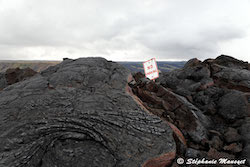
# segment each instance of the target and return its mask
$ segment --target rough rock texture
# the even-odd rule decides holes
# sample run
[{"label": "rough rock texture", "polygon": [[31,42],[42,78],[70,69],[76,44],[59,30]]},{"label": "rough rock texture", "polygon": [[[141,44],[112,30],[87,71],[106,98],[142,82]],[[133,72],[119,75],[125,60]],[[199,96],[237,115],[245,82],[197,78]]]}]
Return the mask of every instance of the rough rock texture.
[{"label": "rough rock texture", "polygon": [[6,87],[8,86],[5,76],[5,73],[0,73],[0,91]]},{"label": "rough rock texture", "polygon": [[36,75],[29,79],[10,85],[0,92],[0,166],[8,167],[12,166],[39,167],[50,167],[54,166],[63,167],[81,167],[79,166],[90,167],[100,166],[135,167],[142,166],[149,167],[153,163],[155,167],[163,167],[172,163],[176,153],[176,147],[173,136],[173,132],[168,124],[156,116],[142,109],[125,90],[129,73],[126,69],[117,63],[109,62],[101,58],[80,58],[82,59],[72,60],[68,59],[57,65],[49,68],[41,73]]},{"label": "rough rock texture", "polygon": [[246,117],[244,121],[244,123],[240,128],[240,133],[242,136],[243,146],[243,150],[241,154],[241,156],[247,158],[248,160],[248,164],[250,164],[249,160],[250,162],[250,132],[249,134],[250,128],[250,117]]},{"label": "rough rock texture", "polygon": [[5,73],[0,73],[0,90],[1,90],[8,86],[9,85],[11,85],[18,82],[22,81],[35,75],[36,73],[38,73],[33,70],[29,68],[19,69],[21,68],[15,68],[11,69],[7,69]]},{"label": "rough rock texture", "polygon": [[154,114],[167,119],[170,122],[176,125],[186,136],[188,135],[194,142],[199,143],[204,143],[207,139],[207,132],[205,126],[209,126],[210,122],[204,115],[201,111],[181,96],[178,95],[161,86],[156,84],[152,81],[147,80],[141,75],[134,75],[136,85],[131,82],[128,84],[133,88],[133,92],[142,100],[144,106]]},{"label": "rough rock texture", "polygon": [[12,75],[0,74],[0,85],[4,85],[4,89],[0,91],[0,166],[25,166],[46,167],[57,166],[61,167],[80,166],[91,167],[95,166],[138,167],[155,167],[178,166],[175,159],[179,157],[206,158],[219,158],[240,159],[247,158],[247,165],[250,165],[250,118],[250,65],[246,62],[240,61],[228,56],[222,55],[215,59],[208,59],[203,62],[197,59],[192,59],[181,69],[162,74],[155,82],[149,80],[141,73],[130,75],[129,71],[120,65],[101,58],[85,58],[74,60],[66,59],[61,63],[29,78]]},{"label": "rough rock texture", "polygon": [[250,138],[249,133],[250,125],[249,121],[250,111],[250,65],[246,62],[241,61],[225,55],[221,55],[215,59],[208,59],[203,62],[196,59],[189,60],[183,68],[169,72],[161,74],[160,78],[155,81],[157,82],[149,81],[142,73],[133,74],[133,79],[129,84],[133,91],[134,95],[140,99],[136,101],[144,106],[147,110],[160,117],[164,120],[175,125],[183,135],[187,143],[187,147],[177,148],[177,152],[178,156],[195,157],[217,158],[222,157],[242,159],[247,157],[247,165],[250,161]]}]

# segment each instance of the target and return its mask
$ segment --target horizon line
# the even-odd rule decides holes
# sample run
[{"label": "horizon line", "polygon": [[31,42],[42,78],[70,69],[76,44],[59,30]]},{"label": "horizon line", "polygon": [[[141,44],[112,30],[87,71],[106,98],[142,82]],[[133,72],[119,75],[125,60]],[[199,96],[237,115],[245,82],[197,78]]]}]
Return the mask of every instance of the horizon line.
[{"label": "horizon line", "polygon": [[[0,62],[9,61],[39,61],[50,62],[48,61],[57,62],[61,62],[64,60],[35,60],[37,59],[31,60],[24,60],[20,59],[16,60],[4,60],[6,59],[2,60],[0,58]],[[106,59],[107,61],[120,62],[144,62],[148,60],[112,60]],[[185,62],[189,60],[178,60],[168,59],[166,60],[157,60],[157,62]]]}]

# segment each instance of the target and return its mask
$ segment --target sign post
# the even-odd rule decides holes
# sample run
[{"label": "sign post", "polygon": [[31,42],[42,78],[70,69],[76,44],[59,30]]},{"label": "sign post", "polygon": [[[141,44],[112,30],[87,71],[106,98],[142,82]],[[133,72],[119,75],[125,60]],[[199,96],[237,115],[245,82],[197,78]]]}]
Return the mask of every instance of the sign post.
[{"label": "sign post", "polygon": [[151,80],[154,80],[159,77],[159,72],[157,66],[157,64],[155,58],[153,58],[143,63],[144,68],[145,76]]}]

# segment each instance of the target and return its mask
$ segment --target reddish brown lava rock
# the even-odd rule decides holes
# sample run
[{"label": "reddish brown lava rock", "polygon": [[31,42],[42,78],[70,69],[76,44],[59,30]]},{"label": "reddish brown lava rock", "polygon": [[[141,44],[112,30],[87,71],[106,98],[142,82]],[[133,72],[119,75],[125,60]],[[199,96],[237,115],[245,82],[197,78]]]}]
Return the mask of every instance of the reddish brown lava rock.
[{"label": "reddish brown lava rock", "polygon": [[[144,104],[140,99],[141,98],[139,98],[133,94],[132,90],[129,86],[128,84],[127,84],[125,88],[126,93],[128,93],[139,106],[139,107],[145,111],[148,111],[150,113],[147,108],[146,108]],[[129,75],[127,79],[128,83],[129,83],[132,81],[133,77],[132,75]]]},{"label": "reddish brown lava rock", "polygon": [[26,79],[27,78],[34,76],[37,72],[36,72],[30,68],[20,69],[21,68],[17,68],[13,69],[8,69],[5,73],[5,77],[7,81],[8,85],[10,85],[21,81]]},{"label": "reddish brown lava rock", "polygon": [[194,59],[190,59],[185,65],[184,68],[189,67],[197,66],[197,65],[201,64],[201,61],[196,58],[192,58]]},{"label": "reddish brown lava rock", "polygon": [[159,157],[153,158],[145,162],[145,164],[141,167],[165,167],[170,166],[172,162],[175,158],[176,156],[176,152],[169,152],[171,153],[167,153]]},{"label": "reddish brown lava rock", "polygon": [[[189,154],[192,157],[203,158],[201,157],[218,159],[219,158],[236,158],[245,157],[249,160],[249,140],[248,130],[249,124],[247,120],[250,115],[250,64],[225,55],[221,55],[215,59],[208,59],[202,62],[197,59],[190,59],[183,68],[164,73],[154,82],[149,80],[141,73],[134,74],[129,85],[131,89],[131,93],[140,105],[145,107],[147,112],[157,115],[167,122],[174,132],[174,137],[176,145],[176,155],[186,157],[186,151],[190,149]],[[146,163],[150,166],[155,160]],[[185,145],[184,149],[181,145]]]},{"label": "reddish brown lava rock", "polygon": [[209,158],[220,159],[218,158],[223,158],[234,159],[235,157],[235,156],[224,152],[220,152],[213,148],[210,148],[210,149],[207,154]]},{"label": "reddish brown lava rock", "polygon": [[176,136],[178,137],[179,141],[183,142],[181,143],[184,144],[186,147],[187,145],[187,143],[185,138],[180,130],[173,124],[169,122],[167,122],[173,131]]},{"label": "reddish brown lava rock", "polygon": [[227,151],[234,153],[238,153],[242,151],[242,144],[233,143],[227,146],[223,146],[225,147],[223,148],[226,152]]},{"label": "reddish brown lava rock", "polygon": [[[204,118],[199,110],[184,98],[161,86],[152,81],[147,80],[141,73],[137,73],[133,76],[134,80],[129,83],[129,85],[132,89],[132,93],[139,98],[147,110],[156,115],[169,122],[173,123],[179,129],[184,133],[188,134],[196,142],[202,142],[203,140],[207,140],[206,132],[204,127],[199,121],[198,117],[202,116]],[[151,85],[148,88],[147,85]],[[151,89],[147,89],[150,87]]]}]

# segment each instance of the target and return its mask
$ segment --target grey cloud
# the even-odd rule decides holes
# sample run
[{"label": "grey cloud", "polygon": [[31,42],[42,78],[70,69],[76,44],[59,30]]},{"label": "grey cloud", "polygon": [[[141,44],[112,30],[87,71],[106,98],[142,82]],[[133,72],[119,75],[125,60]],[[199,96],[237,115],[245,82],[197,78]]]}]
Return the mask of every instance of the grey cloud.
[{"label": "grey cloud", "polygon": [[[240,20],[241,16],[246,15],[245,8],[247,1],[240,3],[235,0],[229,0],[227,4],[214,0],[203,2],[196,0],[185,1],[181,0],[147,0],[143,1],[135,0],[120,1],[114,0],[103,1],[93,0],[52,0],[37,1],[29,0],[19,0],[7,1],[2,0],[0,3],[0,47],[0,59],[6,59],[6,57],[16,55],[16,59],[28,59],[33,56],[37,59],[44,58],[62,59],[62,55],[75,58],[78,56],[103,56],[109,59],[119,60],[148,58],[153,56],[159,59],[188,59],[194,57],[203,58],[215,56],[221,52],[220,43],[237,39],[246,38],[248,29],[246,27],[250,22]],[[230,11],[233,6],[238,13]]]}]

